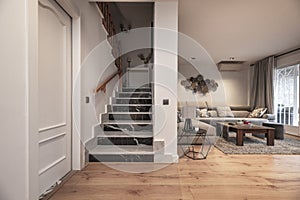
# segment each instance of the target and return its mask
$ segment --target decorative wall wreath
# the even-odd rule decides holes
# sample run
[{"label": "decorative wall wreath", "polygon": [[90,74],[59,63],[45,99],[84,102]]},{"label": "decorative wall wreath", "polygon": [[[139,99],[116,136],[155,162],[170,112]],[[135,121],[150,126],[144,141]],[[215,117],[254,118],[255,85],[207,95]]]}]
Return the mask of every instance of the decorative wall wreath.
[{"label": "decorative wall wreath", "polygon": [[203,75],[200,74],[196,77],[191,77],[185,80],[183,80],[181,81],[181,85],[185,87],[186,90],[190,90],[194,93],[199,93],[205,95],[210,92],[212,91],[214,92],[216,91],[218,87],[218,83],[214,80],[210,79],[204,79]]}]

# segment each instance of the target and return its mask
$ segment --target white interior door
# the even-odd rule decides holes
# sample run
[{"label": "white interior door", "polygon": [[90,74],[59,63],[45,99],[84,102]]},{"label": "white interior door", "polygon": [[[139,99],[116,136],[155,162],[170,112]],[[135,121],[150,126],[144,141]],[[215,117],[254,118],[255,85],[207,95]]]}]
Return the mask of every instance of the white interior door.
[{"label": "white interior door", "polygon": [[38,38],[39,44],[39,58],[38,62],[39,66],[38,70],[39,80],[39,131],[39,191],[41,195],[56,182],[68,173],[71,169],[71,18],[56,4],[54,0],[39,0],[38,16],[39,24],[38,22],[39,30]]}]

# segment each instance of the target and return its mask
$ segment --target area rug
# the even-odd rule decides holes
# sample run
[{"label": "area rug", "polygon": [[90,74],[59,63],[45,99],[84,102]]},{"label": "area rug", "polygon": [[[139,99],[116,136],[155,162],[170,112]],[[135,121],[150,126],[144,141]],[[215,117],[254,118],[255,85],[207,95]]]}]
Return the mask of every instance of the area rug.
[{"label": "area rug", "polygon": [[219,149],[221,151],[226,154],[290,154],[288,155],[295,154],[300,154],[300,140],[292,138],[293,137],[287,137],[286,136],[284,140],[275,140],[275,145],[273,146],[267,146],[266,144],[266,140],[252,136],[246,136],[248,137],[244,137],[244,146],[236,146],[235,141],[236,143],[236,141],[235,137],[229,137],[229,138],[227,142],[224,138],[221,138],[216,142],[215,147]]}]

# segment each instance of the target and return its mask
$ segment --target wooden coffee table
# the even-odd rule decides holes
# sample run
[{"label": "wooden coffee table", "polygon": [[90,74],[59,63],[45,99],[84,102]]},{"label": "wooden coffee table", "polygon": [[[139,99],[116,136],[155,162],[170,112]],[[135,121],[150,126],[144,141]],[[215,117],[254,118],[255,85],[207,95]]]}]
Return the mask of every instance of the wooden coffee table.
[{"label": "wooden coffee table", "polygon": [[260,126],[251,124],[236,125],[234,124],[232,125],[228,123],[222,122],[221,121],[220,125],[223,126],[223,136],[227,141],[228,137],[228,132],[231,131],[236,132],[236,145],[239,146],[243,146],[243,137],[246,133],[259,134],[265,134],[267,138],[267,145],[270,146],[274,146],[274,131],[275,129],[270,127]]}]

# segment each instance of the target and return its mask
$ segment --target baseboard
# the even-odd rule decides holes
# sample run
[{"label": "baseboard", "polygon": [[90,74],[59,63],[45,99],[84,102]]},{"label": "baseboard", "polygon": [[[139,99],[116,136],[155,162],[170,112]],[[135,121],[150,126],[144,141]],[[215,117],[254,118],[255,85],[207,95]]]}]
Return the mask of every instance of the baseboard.
[{"label": "baseboard", "polygon": [[298,136],[299,132],[299,127],[297,126],[292,126],[286,125],[284,126],[285,128],[285,132],[292,135]]},{"label": "baseboard", "polygon": [[155,154],[154,157],[154,163],[178,163],[179,158],[178,155],[164,154]]},{"label": "baseboard", "polygon": [[285,133],[286,136],[298,139],[300,139],[300,135],[291,134],[289,133]]}]

